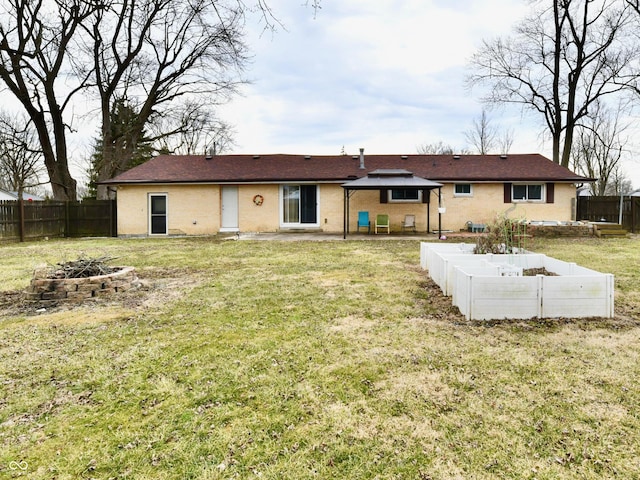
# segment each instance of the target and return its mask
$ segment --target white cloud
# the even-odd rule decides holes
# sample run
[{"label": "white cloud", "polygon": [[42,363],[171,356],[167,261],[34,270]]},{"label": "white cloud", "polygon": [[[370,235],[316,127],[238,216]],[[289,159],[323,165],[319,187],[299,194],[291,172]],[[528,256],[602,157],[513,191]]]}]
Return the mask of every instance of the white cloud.
[{"label": "white cloud", "polygon": [[506,33],[510,27],[497,19],[518,17],[523,10],[520,1],[451,2],[418,0],[382,1],[349,0],[340,2],[324,2],[315,20],[311,11],[287,0],[272,2],[274,11],[289,31],[248,39],[255,52],[255,61],[247,75],[255,81],[245,89],[245,97],[234,101],[224,109],[224,115],[236,124],[238,151],[285,151],[296,148],[315,153],[333,153],[344,144],[355,143],[376,151],[413,152],[419,143],[441,141],[461,145],[462,132],[482,108],[464,88],[465,64],[480,40],[481,24],[487,34]]}]

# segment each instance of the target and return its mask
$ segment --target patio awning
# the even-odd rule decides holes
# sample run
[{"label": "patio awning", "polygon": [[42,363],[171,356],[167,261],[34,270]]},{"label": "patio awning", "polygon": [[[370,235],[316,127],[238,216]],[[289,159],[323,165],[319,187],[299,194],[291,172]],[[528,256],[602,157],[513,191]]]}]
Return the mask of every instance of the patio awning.
[{"label": "patio awning", "polygon": [[442,187],[442,184],[416,176],[412,172],[402,169],[379,169],[368,173],[367,176],[342,184],[342,187],[346,190],[362,190],[393,189],[401,189],[399,188],[429,190]]},{"label": "patio awning", "polygon": [[[372,190],[395,189],[409,189],[428,190],[439,189],[444,185],[442,184],[416,176],[410,171],[403,169],[378,169],[368,173],[366,177],[359,178],[341,185],[344,190],[344,210],[343,239],[348,232],[349,208],[349,192],[355,190]],[[427,203],[427,216],[429,207]],[[438,195],[440,196],[440,189]]]}]

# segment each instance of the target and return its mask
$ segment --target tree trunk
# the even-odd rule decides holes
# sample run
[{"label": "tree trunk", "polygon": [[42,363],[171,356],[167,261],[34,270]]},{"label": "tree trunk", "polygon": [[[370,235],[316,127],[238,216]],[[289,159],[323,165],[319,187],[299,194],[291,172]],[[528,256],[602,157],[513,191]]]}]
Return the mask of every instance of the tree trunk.
[{"label": "tree trunk", "polygon": [[47,170],[53,194],[53,199],[64,201],[75,201],[77,183],[72,177],[68,167],[66,143],[66,139],[64,135],[64,122],[60,111],[60,116],[56,118],[52,116],[51,118],[53,126],[54,135],[58,135],[62,132],[61,137],[56,137],[56,148],[54,149],[49,136],[49,126],[43,113],[27,109],[36,129],[42,150],[45,166]]},{"label": "tree trunk", "polygon": [[553,162],[560,163],[560,150],[562,126],[562,121],[561,108],[562,102],[560,88],[561,63],[562,53],[561,41],[564,17],[561,12],[557,1],[554,1],[554,33],[555,37],[554,47],[553,70],[552,95],[553,112],[545,114],[552,116],[552,121],[550,127],[553,140],[552,150]]},{"label": "tree trunk", "polygon": [[[114,160],[113,138],[111,132],[111,122],[109,105],[108,101],[103,100],[102,115],[102,145],[101,158],[99,163],[96,167],[97,171],[97,183],[112,178],[112,171],[111,166]],[[107,186],[98,183],[96,187],[96,196],[98,200],[105,200],[112,199],[113,195],[109,190]]]},{"label": "tree trunk", "polygon": [[54,199],[64,201],[76,201],[76,192],[77,182],[72,177],[68,169],[59,162],[54,162],[52,166],[50,161],[46,164],[48,172]]}]

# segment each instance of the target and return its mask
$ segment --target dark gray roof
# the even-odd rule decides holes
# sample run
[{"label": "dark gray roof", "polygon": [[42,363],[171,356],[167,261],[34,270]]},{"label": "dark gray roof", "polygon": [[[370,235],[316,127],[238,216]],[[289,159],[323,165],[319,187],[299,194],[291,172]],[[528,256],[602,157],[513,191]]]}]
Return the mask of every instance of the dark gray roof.
[{"label": "dark gray roof", "polygon": [[416,176],[412,172],[402,169],[377,169],[368,173],[367,176],[342,184],[343,188],[351,190],[376,189],[381,189],[385,188],[392,189],[402,188],[421,189],[432,189],[442,187],[442,184]]},{"label": "dark gray roof", "polygon": [[440,182],[523,182],[527,181],[581,183],[594,180],[576,174],[538,154],[482,155],[364,155],[366,169],[360,168],[360,158],[346,155],[320,156],[277,154],[262,155],[220,155],[209,157],[202,155],[161,155],[127,171],[114,178],[100,183],[110,184],[196,183],[201,182],[221,183],[282,182],[306,181],[344,183],[365,176],[367,172],[389,169],[394,170],[406,169],[421,177]]}]

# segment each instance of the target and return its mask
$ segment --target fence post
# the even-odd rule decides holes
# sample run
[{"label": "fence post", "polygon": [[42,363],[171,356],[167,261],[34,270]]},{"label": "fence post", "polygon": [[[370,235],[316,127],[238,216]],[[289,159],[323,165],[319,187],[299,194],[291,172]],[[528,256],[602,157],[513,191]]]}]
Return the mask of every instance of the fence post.
[{"label": "fence post", "polygon": [[70,212],[70,201],[66,199],[65,204],[64,214],[65,218],[64,221],[65,229],[64,236],[65,238],[69,238],[70,236],[69,232],[70,228],[70,218],[69,220]]},{"label": "fence post", "polygon": [[25,226],[24,201],[21,195],[18,200],[19,228],[20,242],[24,242],[25,240]]}]

